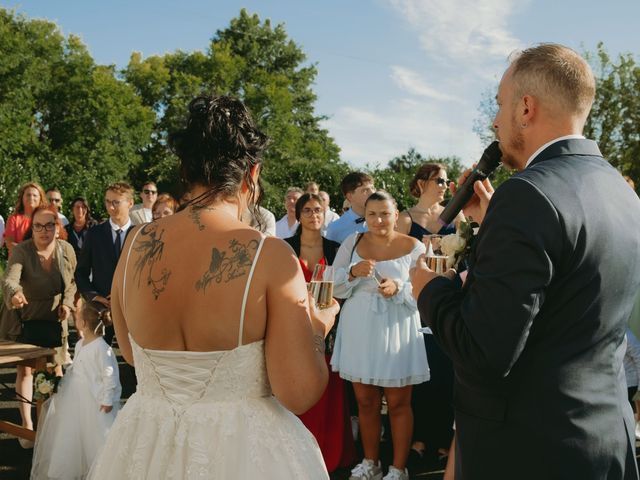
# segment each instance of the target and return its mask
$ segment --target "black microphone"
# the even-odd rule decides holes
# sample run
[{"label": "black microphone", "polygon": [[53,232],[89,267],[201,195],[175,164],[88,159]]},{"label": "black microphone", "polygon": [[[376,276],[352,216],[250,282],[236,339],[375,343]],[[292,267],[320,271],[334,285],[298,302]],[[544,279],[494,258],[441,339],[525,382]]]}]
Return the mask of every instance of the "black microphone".
[{"label": "black microphone", "polygon": [[499,142],[496,140],[489,145],[484,151],[480,160],[462,185],[458,189],[439,217],[439,222],[444,226],[449,225],[471,198],[474,193],[473,186],[476,181],[485,179],[497,168],[500,163],[502,153],[499,147]]}]

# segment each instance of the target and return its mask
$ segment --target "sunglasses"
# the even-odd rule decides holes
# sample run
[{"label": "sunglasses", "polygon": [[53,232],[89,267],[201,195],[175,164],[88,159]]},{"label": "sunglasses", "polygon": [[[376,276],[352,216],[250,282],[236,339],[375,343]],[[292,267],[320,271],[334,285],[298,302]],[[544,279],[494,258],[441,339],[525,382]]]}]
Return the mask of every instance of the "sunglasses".
[{"label": "sunglasses", "polygon": [[35,223],[33,225],[33,230],[36,232],[41,232],[44,230],[43,229],[50,232],[54,230],[56,226],[57,225],[53,222],[49,222],[45,224]]},{"label": "sunglasses", "polygon": [[439,178],[430,179],[433,181],[440,187],[448,185],[447,184],[447,180],[443,178],[437,177]]},{"label": "sunglasses", "polygon": [[157,191],[155,190],[143,189],[143,193],[151,195],[152,194],[157,194]]}]

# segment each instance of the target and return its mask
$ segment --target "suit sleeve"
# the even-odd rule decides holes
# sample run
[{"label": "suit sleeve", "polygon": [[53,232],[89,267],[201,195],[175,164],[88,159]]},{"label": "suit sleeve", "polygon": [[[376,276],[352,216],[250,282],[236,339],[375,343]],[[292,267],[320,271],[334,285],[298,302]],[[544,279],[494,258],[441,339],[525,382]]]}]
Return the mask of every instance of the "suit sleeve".
[{"label": "suit sleeve", "polygon": [[12,308],[11,298],[18,292],[23,291],[21,280],[23,270],[26,259],[23,249],[19,248],[15,248],[11,256],[9,257],[6,271],[2,280],[2,289],[6,307],[10,309]]},{"label": "suit sleeve", "polygon": [[454,363],[471,373],[488,378],[506,377],[523,350],[533,323],[544,302],[545,290],[550,284],[562,246],[561,224],[556,209],[540,191],[526,180],[514,178],[504,183],[494,194],[478,237],[475,261],[469,288],[464,290],[444,277],[436,278],[424,288],[417,301],[420,313]]},{"label": "suit sleeve", "polygon": [[86,232],[84,242],[77,261],[77,265],[75,273],[75,277],[78,290],[83,297],[90,299],[99,294],[91,282],[92,264],[93,238],[94,231],[91,229]]}]

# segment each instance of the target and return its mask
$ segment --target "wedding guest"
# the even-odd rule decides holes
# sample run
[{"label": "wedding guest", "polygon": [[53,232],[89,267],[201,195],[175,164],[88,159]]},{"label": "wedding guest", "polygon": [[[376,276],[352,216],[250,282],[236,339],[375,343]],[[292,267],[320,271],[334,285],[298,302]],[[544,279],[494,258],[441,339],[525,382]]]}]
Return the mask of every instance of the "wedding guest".
[{"label": "wedding guest", "polygon": [[312,181],[306,184],[304,189],[305,193],[311,193],[317,195],[319,195],[320,191],[319,186],[316,182]]},{"label": "wedding guest", "polygon": [[417,240],[393,230],[399,214],[394,200],[387,192],[377,191],[364,202],[364,213],[369,231],[350,235],[341,246],[335,260],[335,297],[345,299],[339,325],[331,364],[334,371],[338,371],[341,377],[352,382],[359,410],[359,422],[364,458],[352,471],[350,478],[354,480],[380,478],[382,474],[379,458],[381,426],[381,403],[383,392],[387,401],[393,444],[393,461],[384,480],[409,480],[406,463],[411,443],[413,420],[411,405],[412,385],[421,383],[429,379],[429,369],[416,305],[411,295],[409,271],[418,256],[425,252],[425,245]]},{"label": "wedding guest", "polygon": [[23,240],[25,235],[31,227],[31,223],[33,211],[38,207],[47,205],[45,193],[42,187],[38,184],[34,182],[30,182],[23,185],[19,190],[17,202],[14,209],[14,213],[8,217],[6,227],[4,233],[5,244],[8,250],[9,257],[14,247]]},{"label": "wedding guest", "polygon": [[[80,294],[88,301],[96,301],[108,308],[110,307],[110,293],[114,272],[119,259],[126,236],[133,227],[129,214],[133,203],[133,189],[127,182],[117,182],[108,186],[105,193],[105,206],[109,215],[109,220],[91,227],[85,234],[82,249],[79,256],[75,277]],[[107,343],[111,344],[114,334],[113,326],[107,325],[106,332],[104,338]]]},{"label": "wedding guest", "polygon": [[[248,208],[243,212],[242,221],[259,231],[269,236],[276,236],[276,221],[273,213],[260,205],[256,205],[258,206],[252,210]],[[259,192],[260,187],[256,186],[257,191]]]},{"label": "wedding guest", "polygon": [[77,258],[84,243],[84,238],[87,231],[97,223],[92,217],[90,207],[88,201],[83,197],[75,197],[71,204],[73,221],[65,227],[67,234],[68,241],[73,247]]},{"label": "wedding guest", "polygon": [[339,219],[331,223],[327,229],[326,236],[329,239],[341,243],[350,235],[357,232],[362,233],[366,231],[366,224],[363,219],[364,211],[364,206],[367,199],[375,190],[373,178],[367,174],[360,172],[351,172],[344,177],[341,183],[341,190],[346,199],[349,203],[350,209],[345,212]]},{"label": "wedding guest", "polygon": [[63,226],[66,227],[69,223],[67,217],[61,212],[63,203],[63,199],[60,190],[56,187],[51,187],[45,192],[48,203],[56,207],[59,217]]},{"label": "wedding guest", "polygon": [[[351,465],[355,456],[355,447],[351,433],[350,420],[346,400],[344,382],[336,372],[330,372],[328,385],[319,401],[309,410],[299,417],[315,437],[321,449],[327,470],[331,472],[340,467]],[[321,231],[324,215],[324,209],[321,198],[317,194],[305,193],[296,202],[296,215],[299,225],[295,235],[284,240],[292,247],[298,258],[306,282],[310,283],[315,265],[332,265],[338,249],[340,245],[321,236]],[[335,327],[326,338],[325,360],[328,366],[332,353]]]},{"label": "wedding guest", "polygon": [[[451,406],[453,394],[453,368],[450,360],[441,350],[430,331],[424,333],[424,340],[430,367],[431,377],[429,381],[415,386],[412,393],[412,406],[414,413],[414,441],[410,455],[410,471],[414,466],[417,470],[430,458],[436,458],[442,453],[448,453],[453,433],[453,410]],[[450,225],[442,226],[438,218],[444,209],[441,204],[448,186],[447,173],[444,165],[437,163],[426,163],[419,167],[409,186],[411,195],[419,200],[417,204],[399,214],[396,230],[422,241],[428,242],[428,238],[431,234],[448,235],[456,232],[455,222]],[[464,220],[464,215],[458,214],[456,221]]]},{"label": "wedding guest", "polygon": [[165,193],[158,195],[156,200],[153,204],[152,209],[152,219],[157,221],[157,219],[172,215],[178,210],[178,203],[171,195]]},{"label": "wedding guest", "polygon": [[286,192],[284,199],[286,214],[281,219],[276,222],[276,236],[279,238],[284,239],[294,235],[297,229],[299,224],[295,217],[295,204],[304,192],[300,188],[294,187],[289,187]]},{"label": "wedding guest", "polygon": [[131,208],[129,214],[133,225],[137,225],[150,222],[153,220],[152,211],[152,207],[158,196],[158,189],[154,181],[147,181],[142,187],[140,194],[143,203],[136,204]]},{"label": "wedding guest", "polygon": [[324,191],[320,191],[318,195],[321,199],[324,210],[324,220],[322,230],[322,235],[325,236],[329,225],[340,218],[338,214],[332,210],[330,206],[330,198],[328,193]]},{"label": "wedding guest", "polygon": [[602,156],[596,143],[581,136],[594,99],[596,81],[588,63],[575,51],[557,44],[542,44],[515,54],[498,87],[498,109],[494,123],[504,164],[519,171],[494,192],[489,181],[474,183],[474,195],[465,207],[465,214],[481,223],[464,287],[448,275],[435,275],[420,258],[413,275],[413,289],[423,318],[455,365],[456,477],[468,480],[491,478],[530,480],[545,478],[638,479],[633,414],[628,402],[622,366],[625,330],[640,283],[640,200],[614,168]]},{"label": "wedding guest", "polygon": [[76,318],[76,326],[83,336],[76,344],[73,366],[69,368],[58,386],[57,392],[44,403],[37,431],[30,480],[73,479],[84,479],[104,442],[107,434],[117,415],[122,388],[119,379],[118,366],[115,354],[103,339],[106,309],[101,303],[82,303]]},{"label": "wedding guest", "polygon": [[[15,315],[3,315],[2,337],[26,343],[50,348],[62,346],[62,330],[60,322],[67,319],[74,308],[74,299],[76,288],[73,276],[76,265],[76,257],[71,245],[58,237],[60,232],[64,232],[54,206],[39,206],[32,211],[32,237],[15,246],[9,259],[6,272],[2,280],[2,289],[7,313]],[[31,401],[33,392],[33,368],[25,366],[17,365],[16,392],[27,401]],[[19,409],[23,427],[32,430],[31,404],[19,402]],[[18,439],[24,448],[31,448],[34,443],[23,439]],[[62,375],[61,364],[54,367],[57,374]]]},{"label": "wedding guest", "polygon": [[253,208],[267,138],[256,126],[244,104],[232,97],[199,97],[190,102],[186,128],[170,135],[169,144],[180,160],[180,172],[192,195],[191,204],[182,211],[138,228],[127,240],[112,284],[111,307],[121,352],[128,363],[135,364],[139,382],[138,390],[119,414],[88,479],[157,478],[186,478],[196,476],[220,479],[329,480],[322,456],[312,435],[289,409],[299,415],[315,404],[326,388],[328,376],[324,355],[324,338],[330,329],[338,309],[337,302],[322,310],[310,304],[301,268],[290,247],[278,239],[264,236],[238,219],[246,208]]}]

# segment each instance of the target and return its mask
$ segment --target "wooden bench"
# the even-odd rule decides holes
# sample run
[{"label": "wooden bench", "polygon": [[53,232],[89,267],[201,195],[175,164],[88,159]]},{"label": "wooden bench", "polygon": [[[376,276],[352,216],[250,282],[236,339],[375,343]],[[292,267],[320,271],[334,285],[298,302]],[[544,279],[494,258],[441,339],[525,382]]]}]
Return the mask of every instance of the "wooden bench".
[{"label": "wooden bench", "polygon": [[[4,340],[0,340],[0,365],[19,365],[31,367],[38,371],[46,368],[47,362],[51,362],[55,353],[54,349]],[[35,431],[27,429],[21,426],[8,421],[0,420],[0,430],[15,436],[23,438],[31,441],[35,441]],[[37,399],[36,404],[37,417],[39,417],[43,401]]]}]

